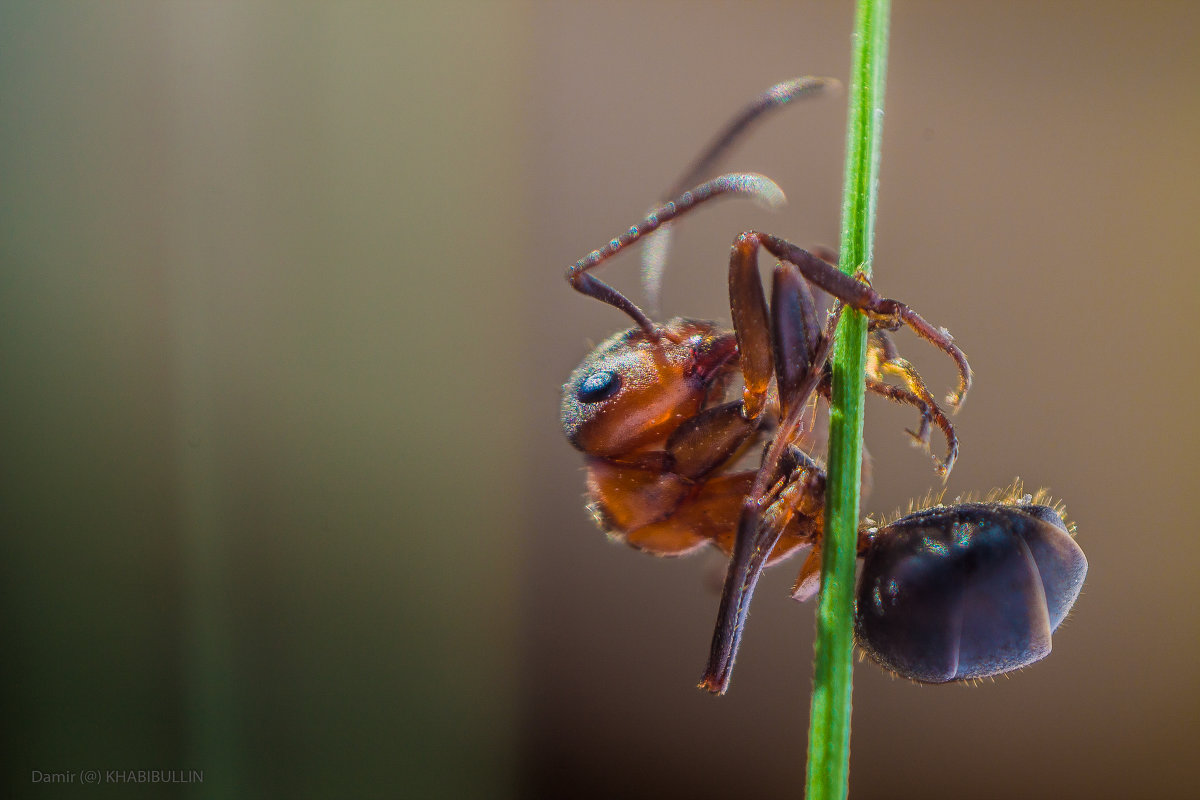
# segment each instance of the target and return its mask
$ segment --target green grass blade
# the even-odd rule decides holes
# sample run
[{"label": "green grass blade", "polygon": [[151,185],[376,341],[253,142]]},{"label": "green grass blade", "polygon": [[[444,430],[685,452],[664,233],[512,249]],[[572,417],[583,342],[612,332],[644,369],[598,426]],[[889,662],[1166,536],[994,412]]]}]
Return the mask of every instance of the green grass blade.
[{"label": "green grass blade", "polygon": [[[831,405],[826,518],[817,629],[805,796],[811,800],[840,800],[848,795],[848,778],[853,654],[853,598],[862,450],[867,321],[862,314],[846,310],[838,330],[833,361],[833,397]],[[849,94],[849,108],[840,259],[843,271],[871,273],[890,7],[890,0],[860,0],[857,6]]]}]

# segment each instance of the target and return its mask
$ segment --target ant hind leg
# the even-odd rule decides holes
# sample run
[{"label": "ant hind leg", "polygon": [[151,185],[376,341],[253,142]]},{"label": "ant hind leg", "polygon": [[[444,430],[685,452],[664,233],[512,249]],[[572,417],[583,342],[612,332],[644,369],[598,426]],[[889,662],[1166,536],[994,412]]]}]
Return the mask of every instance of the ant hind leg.
[{"label": "ant hind leg", "polygon": [[[868,372],[866,383],[868,390],[892,401],[916,407],[920,414],[920,427],[918,431],[908,431],[916,443],[928,450],[929,444],[930,423],[936,424],[946,438],[947,452],[945,459],[941,462],[934,456],[937,472],[945,479],[952,469],[958,453],[959,445],[953,426],[933,397],[920,375],[912,364],[900,356],[889,336],[883,330],[872,330],[868,345]],[[883,382],[885,376],[892,376],[904,382],[903,387]]]}]

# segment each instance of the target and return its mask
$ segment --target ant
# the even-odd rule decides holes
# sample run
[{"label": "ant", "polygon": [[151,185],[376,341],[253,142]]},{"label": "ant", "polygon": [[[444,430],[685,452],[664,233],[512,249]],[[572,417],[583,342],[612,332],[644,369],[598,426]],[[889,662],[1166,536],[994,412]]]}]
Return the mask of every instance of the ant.
[{"label": "ant", "polygon": [[[575,290],[624,311],[637,324],[599,344],[575,370],[563,388],[561,422],[569,442],[585,454],[590,510],[601,528],[632,546],[659,556],[679,556],[712,544],[730,557],[708,661],[700,686],[718,695],[726,692],[754,590],[764,568],[807,546],[809,550],[792,597],[807,600],[818,588],[825,495],[824,467],[805,452],[813,431],[803,425],[817,397],[831,394],[830,352],[836,323],[847,306],[869,318],[867,390],[917,410],[921,424],[909,435],[927,448],[932,424],[946,438],[947,456],[934,464],[944,480],[959,453],[953,426],[914,367],[900,356],[889,334],[905,326],[952,358],[958,369],[958,385],[947,401],[956,410],[972,385],[970,365],[946,329],[934,327],[906,304],[879,295],[861,273],[850,277],[838,269],[831,251],[810,252],[768,233],[745,231],[733,243],[728,274],[732,331],[710,322],[678,317],[656,324],[630,299],[589,273],[606,259],[714,198],[742,195],[774,206],[783,193],[770,179],[754,174],[726,174],[680,193],[623,234],[568,268],[566,277]],[[922,510],[879,528],[861,527],[857,546],[864,563],[858,591],[855,634],[863,650],[886,668],[917,681],[938,683],[994,675],[1030,664],[1049,653],[1050,636],[1078,596],[1088,565],[1059,509],[1014,490],[1009,497]],[[836,82],[802,77],[770,88],[730,122],[679,182],[684,187],[694,184],[754,121],[794,99],[819,93]],[[776,259],[769,307],[756,262],[761,248]],[[739,457],[757,444],[765,447],[758,469],[738,469]],[[835,300],[823,326],[810,287],[819,288]]]}]

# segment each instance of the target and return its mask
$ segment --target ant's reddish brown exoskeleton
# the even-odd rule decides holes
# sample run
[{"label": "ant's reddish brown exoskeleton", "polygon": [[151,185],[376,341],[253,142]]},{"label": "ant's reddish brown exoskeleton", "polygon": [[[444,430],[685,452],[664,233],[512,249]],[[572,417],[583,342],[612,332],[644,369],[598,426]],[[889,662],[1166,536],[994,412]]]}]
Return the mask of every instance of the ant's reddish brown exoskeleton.
[{"label": "ant's reddish brown exoskeleton", "polygon": [[[867,390],[917,409],[921,420],[913,438],[927,447],[932,424],[946,437],[947,453],[935,466],[945,477],[959,452],[954,428],[914,367],[900,356],[888,333],[907,327],[951,357],[958,369],[958,385],[947,401],[957,409],[971,385],[970,365],[947,331],[933,326],[906,304],[879,295],[861,275],[850,277],[833,266],[830,252],[812,253],[770,234],[749,230],[734,240],[728,273],[733,330],[709,322],[679,317],[657,324],[623,294],[589,274],[603,261],[680,216],[717,197],[740,194],[773,204],[783,196],[777,185],[762,176],[731,173],[703,183],[651,212],[643,221],[571,266],[566,275],[574,289],[624,311],[637,325],[606,340],[584,359],[563,388],[562,421],[568,440],[586,456],[591,511],[603,528],[632,546],[657,555],[683,555],[711,543],[731,557],[702,688],[725,692],[755,587],[764,568],[805,546],[811,548],[793,593],[800,600],[817,589],[825,487],[824,468],[805,452],[804,422],[814,397],[831,393],[829,358],[835,324],[846,306],[869,317]],[[865,651],[889,669],[917,680],[939,682],[991,675],[1031,663],[1049,652],[1049,635],[1075,601],[1087,564],[1056,509],[1016,496],[1005,500],[928,509],[881,527],[860,530],[859,551],[866,561],[855,630]],[[745,129],[768,110],[823,89],[830,81],[805,77],[772,87],[732,121],[687,174],[683,186],[698,180]],[[756,264],[760,248],[777,258],[769,307]],[[830,294],[835,304],[823,326],[810,286]],[[766,443],[758,469],[738,469],[739,455]],[[730,398],[740,377],[741,393]]]}]

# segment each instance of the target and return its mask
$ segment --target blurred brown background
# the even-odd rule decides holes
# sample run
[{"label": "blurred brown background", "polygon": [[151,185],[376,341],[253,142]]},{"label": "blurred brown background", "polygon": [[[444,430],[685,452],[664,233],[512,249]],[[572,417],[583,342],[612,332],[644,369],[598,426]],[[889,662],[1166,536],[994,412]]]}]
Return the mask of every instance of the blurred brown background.
[{"label": "blurred brown background", "polygon": [[[775,569],[760,592],[730,695],[716,701],[693,689],[708,647],[720,559],[655,560],[606,542],[582,511],[583,472],[557,427],[559,385],[592,343],[628,322],[618,313],[568,290],[562,268],[635,221],[732,111],[771,83],[800,73],[847,77],[851,3],[72,4],[0,4],[0,510],[7,796],[415,797],[798,797],[802,790],[811,666],[812,611],[785,598],[797,563]],[[851,790],[854,797],[1114,797],[1191,795],[1200,721],[1194,519],[1197,379],[1190,314],[1197,299],[1200,12],[1190,3],[898,4],[893,13],[875,284],[953,331],[972,360],[978,383],[957,421],[964,448],[949,494],[1024,481],[1065,499],[1092,566],[1084,593],[1047,662],[984,687],[919,688],[863,663],[856,672]],[[736,232],[758,226],[802,243],[837,242],[845,108],[843,97],[785,109],[728,163],[775,177],[791,200],[780,214],[730,202],[677,227],[663,312],[727,320],[724,255]],[[926,457],[904,443],[908,414],[871,401],[867,419],[876,483],[865,510],[887,513],[936,484]],[[31,783],[32,770],[204,769],[202,786],[52,788]],[[906,335],[900,345],[937,387],[953,378],[937,352]],[[619,286],[636,288],[636,258],[622,259],[605,272]]]}]

